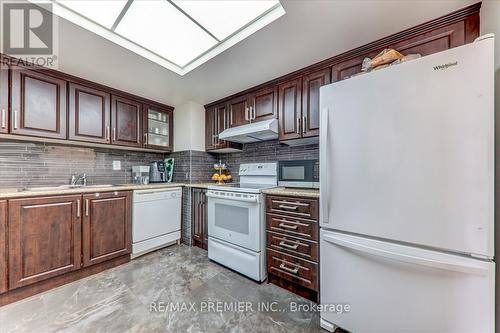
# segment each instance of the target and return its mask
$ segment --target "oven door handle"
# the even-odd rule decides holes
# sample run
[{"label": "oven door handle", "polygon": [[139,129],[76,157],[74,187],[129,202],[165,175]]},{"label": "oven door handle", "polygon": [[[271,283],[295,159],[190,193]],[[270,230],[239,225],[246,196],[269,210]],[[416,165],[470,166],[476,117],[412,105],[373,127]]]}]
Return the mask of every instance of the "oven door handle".
[{"label": "oven door handle", "polygon": [[251,198],[236,197],[228,196],[224,196],[215,194],[208,192],[206,194],[207,197],[221,199],[227,200],[231,200],[243,202],[257,203],[259,202],[258,198],[255,197]]}]

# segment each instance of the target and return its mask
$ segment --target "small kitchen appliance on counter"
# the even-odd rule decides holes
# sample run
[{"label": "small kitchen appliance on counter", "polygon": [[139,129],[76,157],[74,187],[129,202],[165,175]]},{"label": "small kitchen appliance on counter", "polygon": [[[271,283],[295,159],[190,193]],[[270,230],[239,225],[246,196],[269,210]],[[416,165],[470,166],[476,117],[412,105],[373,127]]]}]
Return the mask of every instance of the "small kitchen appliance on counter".
[{"label": "small kitchen appliance on counter", "polygon": [[152,183],[158,183],[167,182],[167,178],[166,171],[165,162],[163,161],[154,161],[150,163],[149,178],[149,182]]},{"label": "small kitchen appliance on counter", "polygon": [[252,164],[241,164],[239,170],[240,184],[215,185],[209,186],[207,193],[208,203],[208,257],[213,260],[257,281],[262,281],[266,279],[265,258],[265,204],[262,189],[277,187],[277,163],[254,163]]},{"label": "small kitchen appliance on counter", "polygon": [[148,166],[133,166],[132,169],[132,173],[133,183],[136,184],[147,184],[149,183],[149,179],[150,167]]},{"label": "small kitchen appliance on counter", "polygon": [[319,159],[315,159],[311,160],[298,160],[278,161],[278,185],[285,187],[310,188],[319,188]]}]

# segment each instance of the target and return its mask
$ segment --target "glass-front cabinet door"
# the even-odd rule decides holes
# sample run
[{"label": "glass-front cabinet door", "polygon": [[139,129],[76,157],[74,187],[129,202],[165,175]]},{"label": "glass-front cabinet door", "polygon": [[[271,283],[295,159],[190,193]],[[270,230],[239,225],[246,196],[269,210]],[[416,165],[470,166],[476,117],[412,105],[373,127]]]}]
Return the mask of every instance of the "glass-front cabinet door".
[{"label": "glass-front cabinet door", "polygon": [[167,151],[172,151],[173,145],[173,110],[169,109],[163,109],[152,106],[145,105],[144,110],[144,115],[145,119],[144,124],[144,143],[145,147],[150,148],[159,149]]}]

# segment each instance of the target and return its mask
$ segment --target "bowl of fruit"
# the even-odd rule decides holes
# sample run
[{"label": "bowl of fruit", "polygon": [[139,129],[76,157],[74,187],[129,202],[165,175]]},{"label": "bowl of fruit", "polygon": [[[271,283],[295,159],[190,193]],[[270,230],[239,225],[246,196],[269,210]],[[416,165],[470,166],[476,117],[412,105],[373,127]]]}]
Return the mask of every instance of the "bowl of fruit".
[{"label": "bowl of fruit", "polygon": [[217,172],[214,173],[211,178],[212,180],[216,181],[217,184],[223,184],[227,181],[230,181],[233,177],[228,173],[227,168],[225,163],[222,163],[219,159],[219,163],[214,164],[214,168]]},{"label": "bowl of fruit", "polygon": [[220,173],[214,173],[212,176],[212,180],[216,181],[217,184],[223,184],[226,182],[230,181],[232,178],[232,176],[228,174]]}]

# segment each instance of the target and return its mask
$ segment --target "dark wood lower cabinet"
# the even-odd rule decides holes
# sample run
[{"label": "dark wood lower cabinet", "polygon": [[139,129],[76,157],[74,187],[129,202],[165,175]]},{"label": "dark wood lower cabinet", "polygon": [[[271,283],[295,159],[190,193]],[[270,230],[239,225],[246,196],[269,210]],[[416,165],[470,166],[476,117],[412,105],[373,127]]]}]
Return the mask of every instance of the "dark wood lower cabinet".
[{"label": "dark wood lower cabinet", "polygon": [[63,196],[9,200],[8,241],[9,245],[8,258],[9,280],[9,289],[13,289],[37,282],[79,269],[81,265],[81,213],[79,209],[81,202],[81,195]]},{"label": "dark wood lower cabinet", "polygon": [[7,201],[3,200],[5,201],[0,201],[0,294],[8,290],[8,286],[7,281],[8,281],[7,272],[7,213]]},{"label": "dark wood lower cabinet", "polygon": [[127,254],[131,253],[131,192],[126,191],[122,192],[98,193],[83,196],[84,203],[83,232],[83,265],[88,266]]},{"label": "dark wood lower cabinet", "polygon": [[130,191],[118,191],[79,195],[69,195],[13,199],[0,201],[0,306],[32,295],[121,264],[130,260],[131,246],[131,200],[132,196]]},{"label": "dark wood lower cabinet", "polygon": [[206,191],[205,189],[193,188],[192,191],[192,233],[193,245],[204,249],[208,249],[208,223],[207,208]]},{"label": "dark wood lower cabinet", "polygon": [[268,282],[275,284],[290,291],[316,302],[319,301],[319,234],[318,215],[319,217],[318,200],[314,199],[300,198],[281,196],[266,196],[267,245],[266,258],[267,263]]}]

